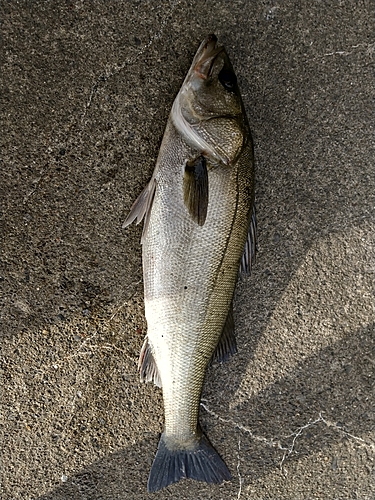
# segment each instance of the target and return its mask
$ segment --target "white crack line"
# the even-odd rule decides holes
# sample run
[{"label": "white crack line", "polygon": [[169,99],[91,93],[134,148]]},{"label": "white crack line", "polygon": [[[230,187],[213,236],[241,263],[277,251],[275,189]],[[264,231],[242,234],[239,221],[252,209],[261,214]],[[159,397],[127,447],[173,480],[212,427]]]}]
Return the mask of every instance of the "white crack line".
[{"label": "white crack line", "polygon": [[114,68],[106,70],[98,77],[96,81],[93,85],[88,99],[86,103],[84,111],[81,117],[81,122],[83,122],[88,110],[99,87],[102,82],[104,83],[110,78],[117,74],[121,71],[127,66],[133,64],[154,42],[154,41],[161,37],[166,26],[169,21],[172,14],[176,8],[180,4],[180,0],[170,1],[170,9],[163,19],[161,23],[160,27],[158,31],[152,35],[148,42],[139,49],[135,55],[128,58],[120,65],[116,65]]},{"label": "white crack line", "polygon": [[101,344],[97,344],[87,343],[96,336],[98,332],[95,332],[93,335],[84,340],[81,344],[72,354],[65,356],[57,361],[43,366],[39,368],[34,368],[39,375],[43,375],[47,373],[47,371],[52,369],[57,370],[63,367],[64,364],[75,358],[77,358],[92,355],[96,351],[110,351],[114,350],[119,352],[128,359],[134,364],[137,365],[138,361],[134,356],[132,356],[122,349],[108,342]]},{"label": "white crack line", "polygon": [[[366,43],[359,43],[359,44],[351,46],[351,49],[356,49],[360,47],[367,47],[367,50],[365,51],[366,55],[372,55],[374,52],[375,44],[373,43],[368,44]],[[337,50],[339,51],[328,52],[330,53],[325,53],[324,56],[328,56],[339,55],[345,56],[349,55],[353,53],[353,50],[349,51],[345,50]]]},{"label": "white crack line", "polygon": [[[257,435],[249,428],[231,419],[225,419],[210,409],[205,402],[201,401],[200,405],[206,410],[206,412],[221,422],[229,424],[235,428],[247,433],[251,438],[268,446],[284,451],[284,453],[280,463],[280,468],[283,472],[283,465],[287,457],[291,455],[295,449],[297,438],[302,434],[304,430],[319,423],[322,423],[328,427],[353,439],[365,447],[375,452],[375,443],[367,443],[364,439],[350,433],[334,422],[326,419],[322,416],[322,412],[319,412],[319,416],[316,420],[311,421],[295,430],[294,432],[280,439],[274,438],[268,439],[262,436]],[[290,447],[281,446],[281,440],[285,440],[293,437]],[[238,462],[237,470],[238,472],[239,464]]]},{"label": "white crack line", "polygon": [[105,324],[108,323],[114,319],[114,318],[129,301],[136,295],[137,291],[136,287],[143,282],[140,279],[139,281],[132,283],[127,287],[126,288],[125,290],[129,290],[127,289],[134,287],[135,289],[131,295],[119,306],[118,306],[109,319],[109,320],[106,321]]},{"label": "white crack line", "polygon": [[[281,447],[280,445],[279,449],[285,450],[282,459],[280,463],[280,470],[283,471],[283,465],[286,458],[287,457],[289,457],[294,450],[295,444],[298,437],[302,434],[304,430],[322,421],[321,413],[320,412],[319,417],[319,418],[297,429],[296,431],[289,435],[283,439],[287,439],[293,436],[294,436],[290,447],[289,448]],[[286,471],[284,471],[284,472],[286,476]]]},{"label": "white crack line", "polygon": [[322,412],[320,412],[319,415],[320,420],[328,427],[333,428],[337,431],[342,433],[361,443],[362,444],[372,450],[375,451],[375,443],[369,443],[367,442],[363,439],[350,433],[334,422],[332,422],[326,419],[322,416]]},{"label": "white crack line", "polygon": [[[108,326],[115,317],[137,293],[136,288],[131,294],[121,305],[117,307],[113,314],[107,319],[103,323],[94,333],[82,341],[78,347],[74,349],[72,353],[65,356],[54,362],[43,365],[39,368],[34,368],[39,374],[44,375],[47,370],[54,369],[56,370],[60,368],[68,361],[74,358],[81,357],[93,354],[93,351],[104,350],[114,350],[120,352],[133,363],[137,364],[137,359],[122,349],[108,342],[101,344],[91,343],[91,340],[101,333],[101,328]],[[139,279],[139,281],[132,283],[122,290],[123,292],[139,285],[143,281]]]},{"label": "white crack line", "polygon": [[251,438],[272,447],[278,447],[279,443],[272,440],[268,440],[267,438],[254,434],[251,429],[246,427],[241,424],[234,421],[230,419],[226,419],[220,416],[207,407],[207,405],[201,401],[200,404],[206,411],[208,413],[223,423],[227,423],[240,430],[249,434]]},{"label": "white crack line", "polygon": [[33,195],[37,190],[41,181],[42,181],[46,174],[48,170],[48,168],[44,168],[43,170],[37,179],[33,180],[32,183],[34,185],[33,189],[32,189],[24,196],[23,200],[23,204],[25,204],[28,202],[29,198],[33,196]]}]

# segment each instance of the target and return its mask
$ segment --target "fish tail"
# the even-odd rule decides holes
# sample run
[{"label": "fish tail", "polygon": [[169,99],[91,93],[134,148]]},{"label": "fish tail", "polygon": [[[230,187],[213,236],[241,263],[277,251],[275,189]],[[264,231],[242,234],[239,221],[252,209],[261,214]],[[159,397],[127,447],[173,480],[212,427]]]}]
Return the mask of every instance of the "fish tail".
[{"label": "fish tail", "polygon": [[208,483],[219,483],[231,479],[231,475],[227,467],[224,462],[205,436],[201,436],[196,446],[192,449],[183,449],[169,450],[166,444],[164,435],[163,433],[158,444],[158,448],[150,473],[147,486],[149,492],[154,492],[163,488],[184,478],[189,478]]}]

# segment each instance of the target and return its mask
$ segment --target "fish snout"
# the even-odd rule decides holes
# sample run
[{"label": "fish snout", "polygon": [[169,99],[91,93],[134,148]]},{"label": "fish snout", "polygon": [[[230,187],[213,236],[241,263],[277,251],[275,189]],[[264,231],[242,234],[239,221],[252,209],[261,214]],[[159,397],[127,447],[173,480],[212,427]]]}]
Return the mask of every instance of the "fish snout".
[{"label": "fish snout", "polygon": [[205,80],[208,79],[211,74],[213,64],[216,58],[225,48],[221,46],[217,47],[217,39],[216,35],[212,34],[207,37],[207,38],[201,45],[200,49],[198,52],[198,56],[194,66],[194,71],[196,75]]}]

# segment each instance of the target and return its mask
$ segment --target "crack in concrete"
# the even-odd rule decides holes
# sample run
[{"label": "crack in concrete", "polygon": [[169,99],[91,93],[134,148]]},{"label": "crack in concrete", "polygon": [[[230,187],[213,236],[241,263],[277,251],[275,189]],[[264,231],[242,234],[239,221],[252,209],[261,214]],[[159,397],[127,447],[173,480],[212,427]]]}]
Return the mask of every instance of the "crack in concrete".
[{"label": "crack in concrete", "polygon": [[302,434],[304,430],[322,421],[321,413],[320,412],[319,417],[319,418],[300,427],[296,431],[289,435],[284,438],[285,439],[289,439],[287,438],[293,437],[293,439],[290,448],[286,448],[279,445],[279,449],[285,450],[282,459],[280,463],[280,470],[284,472],[285,476],[287,471],[283,471],[283,465],[286,458],[291,455],[294,450],[296,441],[298,437]]},{"label": "crack in concrete", "polygon": [[83,122],[88,110],[92,103],[94,97],[98,90],[100,85],[124,69],[125,67],[134,63],[154,42],[156,40],[161,37],[166,26],[170,20],[173,13],[176,8],[180,3],[180,0],[170,1],[170,9],[168,13],[163,17],[160,27],[158,31],[152,35],[148,42],[139,49],[136,54],[132,56],[125,60],[122,64],[114,66],[112,69],[105,70],[103,73],[101,73],[95,82],[92,86],[90,94],[88,99],[85,105],[85,108],[81,117],[81,122]]},{"label": "crack in concrete", "polygon": [[[125,67],[134,63],[154,42],[156,40],[161,37],[167,24],[171,19],[173,13],[178,5],[181,3],[180,0],[174,0],[169,2],[170,8],[167,14],[162,19],[159,30],[152,35],[148,42],[141,47],[134,55],[126,59],[122,64],[106,69],[100,74],[91,88],[90,94],[84,106],[84,110],[78,123],[74,119],[74,126],[79,124],[79,122],[84,125],[84,120],[91,105],[95,95],[101,85],[106,83],[110,78],[122,71]],[[29,200],[38,190],[40,185],[50,170],[50,165],[44,169],[38,178],[33,181],[34,186],[23,196],[23,204],[27,204]],[[64,143],[67,143],[67,138],[65,138]],[[73,122],[70,128],[71,130],[73,127]]]},{"label": "crack in concrete", "polygon": [[107,324],[114,319],[114,318],[129,301],[135,296],[137,292],[137,288],[136,287],[144,281],[142,280],[138,280],[140,281],[134,282],[132,283],[123,290],[122,289],[122,293],[126,290],[127,290],[134,287],[135,289],[131,295],[119,306],[116,309],[111,316],[104,324]]},{"label": "crack in concrete", "polygon": [[[69,355],[56,362],[46,365],[41,368],[34,368],[40,375],[45,374],[48,370],[53,369],[57,370],[62,367],[64,363],[74,358],[86,356],[91,355],[94,350],[101,351],[99,350],[109,351],[114,350],[118,351],[128,359],[134,364],[137,364],[137,359],[128,354],[127,352],[120,348],[112,344],[107,342],[102,345],[87,343],[90,340],[99,332],[96,332],[95,334],[83,341],[76,351]],[[81,350],[84,348],[88,349],[84,351]]]},{"label": "crack in concrete", "polygon": [[[319,417],[298,428],[290,434],[281,438],[268,438],[254,434],[254,432],[249,428],[231,419],[227,419],[222,417],[209,408],[206,400],[202,400],[200,404],[205,410],[209,414],[221,422],[229,424],[233,427],[250,435],[251,438],[273,448],[276,448],[284,452],[279,466],[281,471],[286,475],[286,472],[283,467],[285,460],[295,451],[296,442],[299,436],[301,436],[306,429],[315,425],[322,423],[326,426],[351,438],[370,450],[375,451],[375,443],[367,442],[362,438],[350,433],[336,423],[329,420],[323,417],[322,412],[319,412]],[[290,446],[282,446],[281,441],[287,440],[293,438]],[[239,462],[238,463],[237,470],[240,481],[240,488],[239,495],[242,488],[241,478],[239,472]],[[240,438],[239,440],[239,449],[240,451]],[[238,453],[238,460],[239,460],[239,452]]]},{"label": "crack in concrete", "polygon": [[244,432],[250,435],[250,437],[256,441],[258,441],[272,447],[277,447],[279,443],[272,440],[268,440],[267,438],[254,434],[251,429],[241,424],[236,422],[231,419],[226,419],[220,416],[207,407],[203,399],[200,404],[206,411],[208,413],[223,423],[227,423]]},{"label": "crack in concrete", "polygon": [[47,173],[49,169],[50,168],[44,168],[39,177],[33,180],[32,183],[34,186],[23,198],[23,204],[26,204],[29,200],[34,194],[38,189],[40,182],[43,180]]},{"label": "crack in concrete", "polygon": [[[67,355],[52,363],[46,364],[39,368],[33,368],[40,374],[44,374],[52,368],[56,370],[60,368],[63,364],[71,359],[92,354],[92,350],[114,350],[119,352],[134,363],[137,364],[137,359],[124,350],[108,342],[106,342],[100,345],[89,342],[101,333],[101,328],[107,327],[115,317],[137,293],[137,289],[135,288],[127,299],[118,306],[110,317],[104,321],[102,325],[91,335],[82,341],[81,343],[71,354]],[[143,281],[139,279],[139,281],[132,283],[122,290],[122,293],[139,285]],[[83,351],[84,348],[88,350]]]},{"label": "crack in concrete", "polygon": [[[373,43],[368,44],[364,43],[362,43],[355,45],[351,46],[352,49],[356,49],[359,47],[366,47],[366,52],[365,50],[366,55],[372,55],[374,52],[375,48],[375,44]],[[325,53],[324,56],[328,56],[339,55],[346,56],[351,54],[355,51],[351,50],[352,51],[341,50],[337,50],[339,51],[328,52],[330,53]]]}]

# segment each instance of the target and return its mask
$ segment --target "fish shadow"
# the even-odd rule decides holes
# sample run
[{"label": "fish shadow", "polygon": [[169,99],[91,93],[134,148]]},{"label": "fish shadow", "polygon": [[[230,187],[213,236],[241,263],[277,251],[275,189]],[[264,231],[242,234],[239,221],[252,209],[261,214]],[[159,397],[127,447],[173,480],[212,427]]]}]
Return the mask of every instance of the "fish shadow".
[{"label": "fish shadow", "polygon": [[[357,331],[313,356],[292,374],[279,380],[245,402],[233,414],[224,411],[225,395],[232,393],[227,386],[217,394],[214,382],[214,370],[208,374],[204,397],[211,397],[216,417],[202,409],[201,414],[202,427],[227,463],[234,477],[237,464],[237,442],[241,434],[241,476],[247,484],[271,473],[280,472],[281,466],[324,450],[331,456],[331,450],[339,441],[358,438],[357,443],[361,444],[362,437],[370,433],[373,425],[372,402],[363,395],[369,394],[372,386],[371,363],[363,361],[370,358],[375,347],[374,324]],[[106,456],[77,472],[46,495],[40,496],[37,500],[107,500],[115,498],[131,498],[135,499],[180,497],[197,499],[212,498],[231,494],[238,488],[237,479],[222,485],[209,485],[189,480],[182,481],[152,495],[146,492],[147,478],[158,437],[150,434],[146,439],[113,454]],[[336,421],[332,423],[331,415],[335,415]],[[298,433],[298,440],[292,441]],[[251,429],[252,436],[245,428]],[[306,427],[301,430],[301,422]]]}]

